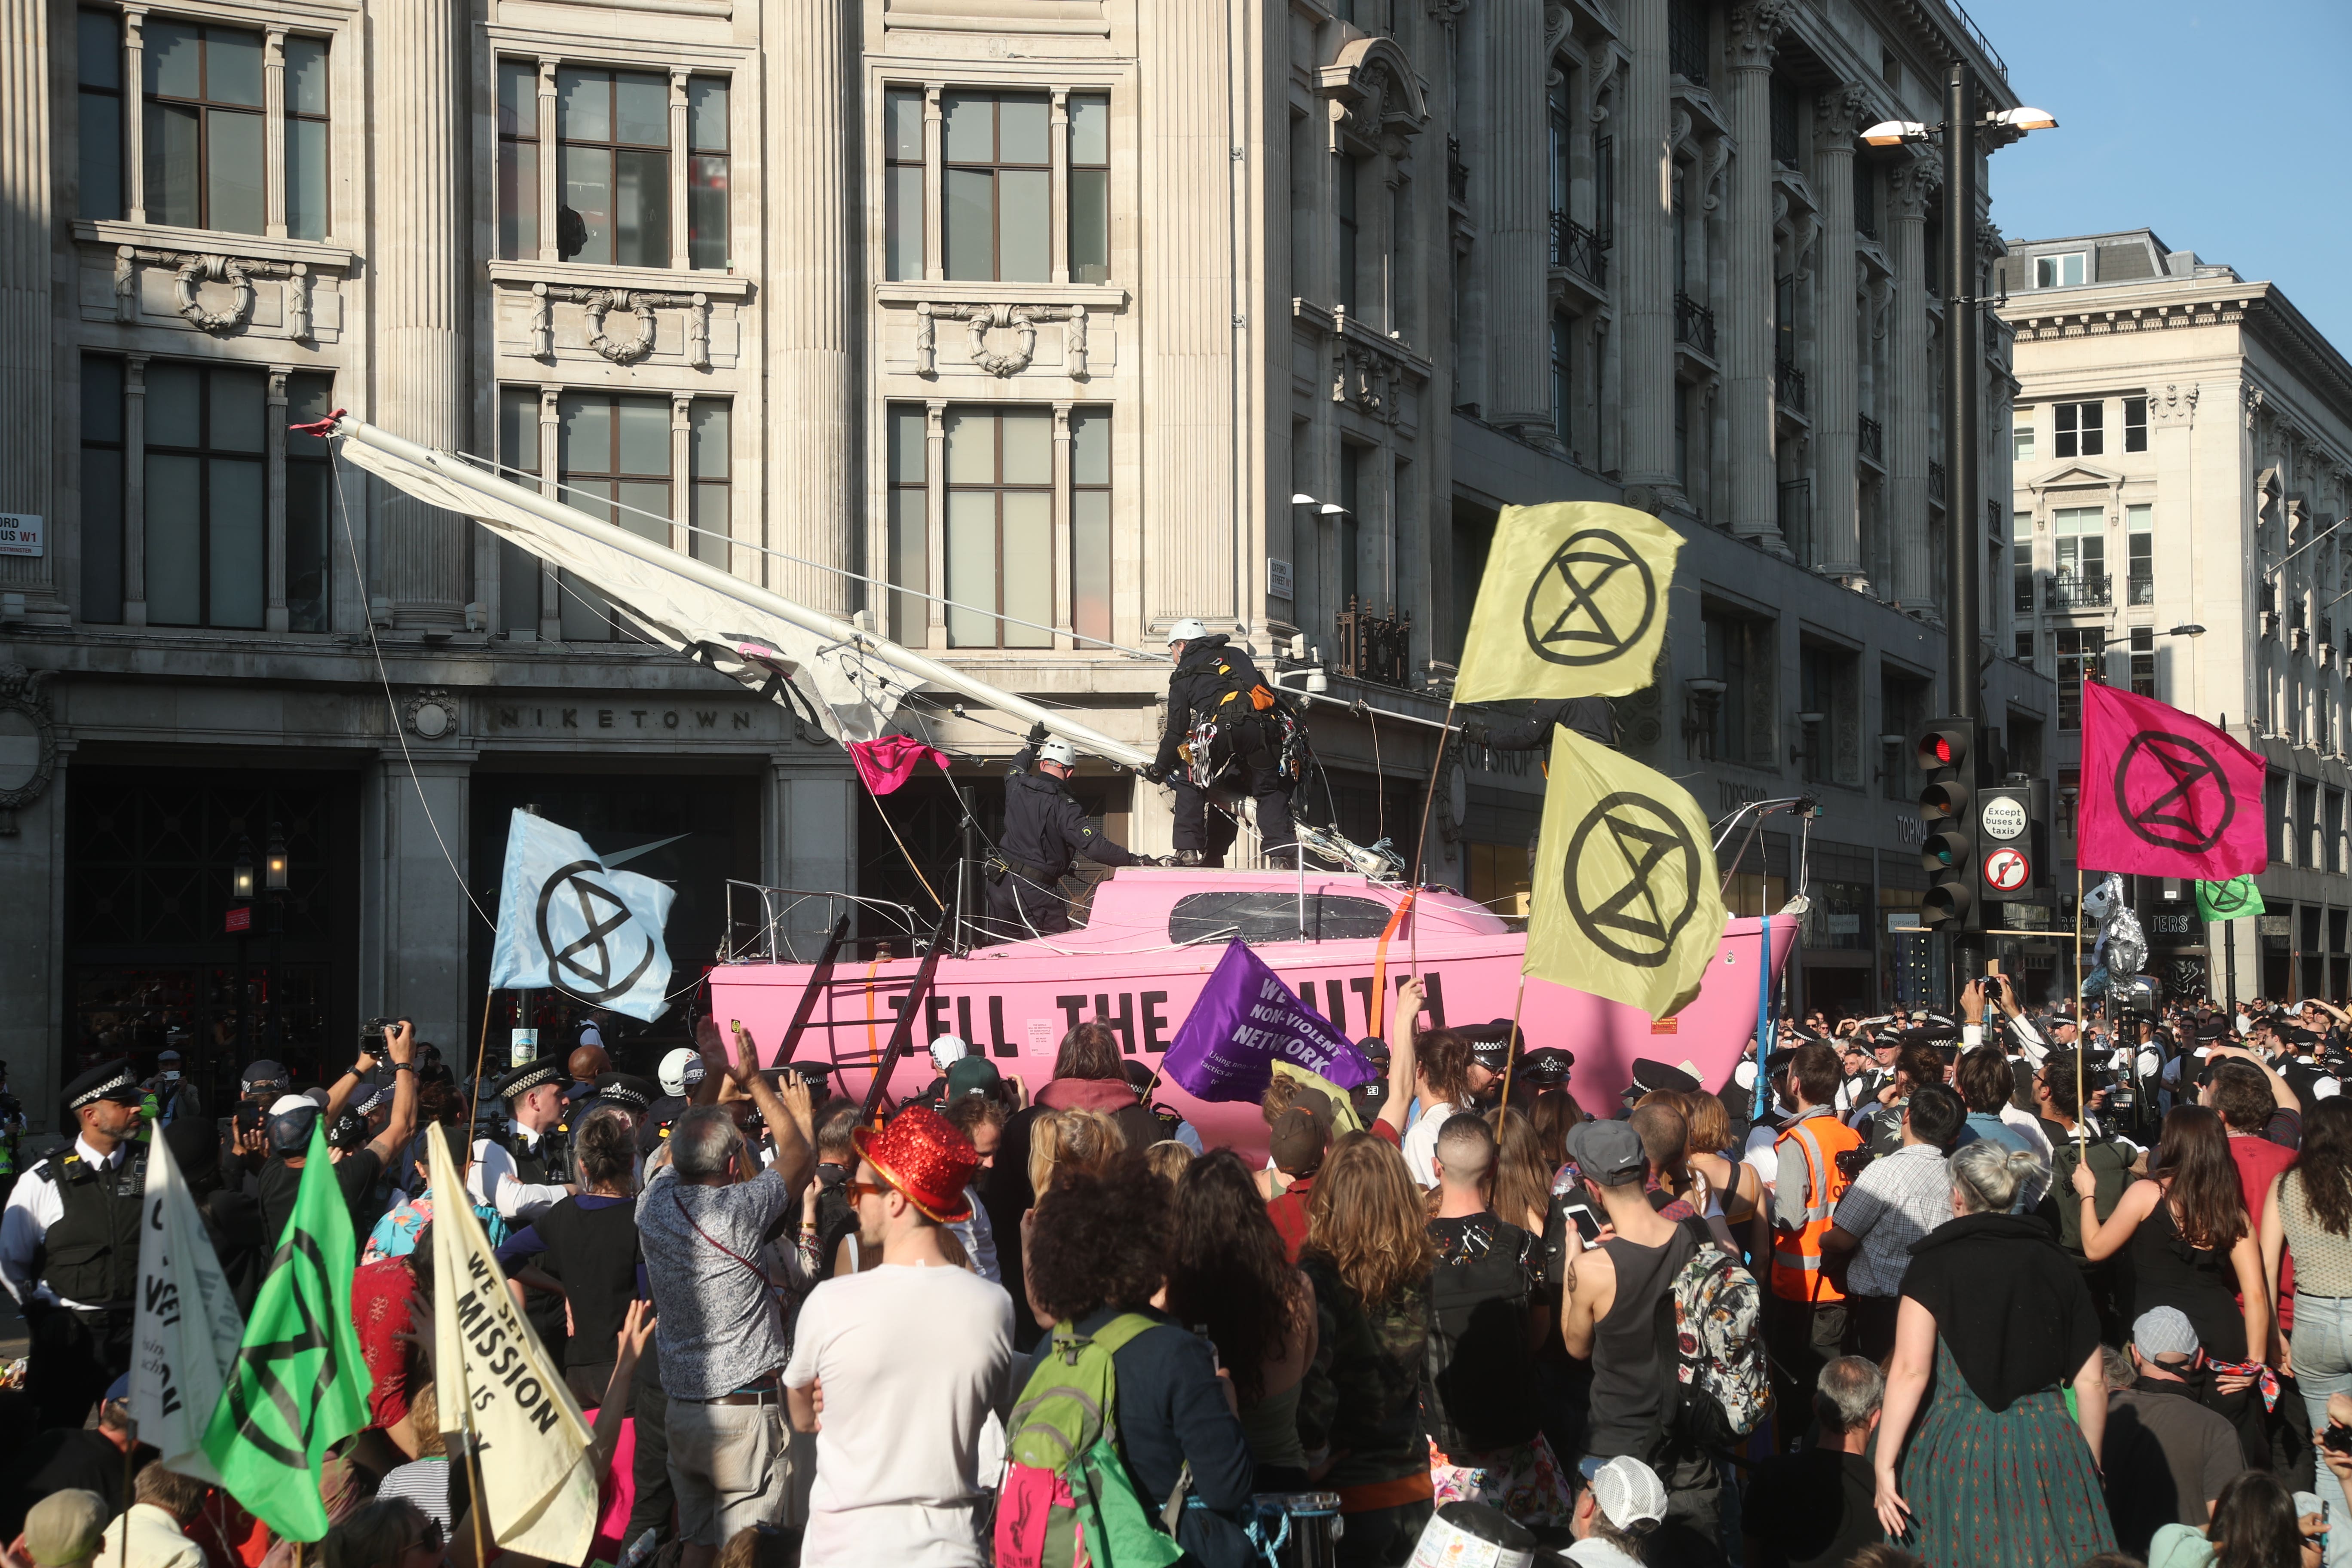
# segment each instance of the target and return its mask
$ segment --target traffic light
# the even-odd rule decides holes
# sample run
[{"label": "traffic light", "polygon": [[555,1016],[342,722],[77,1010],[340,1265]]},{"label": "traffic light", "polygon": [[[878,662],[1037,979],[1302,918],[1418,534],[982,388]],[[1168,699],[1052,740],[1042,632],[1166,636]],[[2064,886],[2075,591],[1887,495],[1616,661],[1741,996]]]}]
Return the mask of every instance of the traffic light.
[{"label": "traffic light", "polygon": [[1931,882],[1921,901],[1921,922],[1929,929],[1955,932],[1983,929],[1978,887],[1976,788],[1978,727],[1971,720],[1944,719],[1925,729],[1916,746],[1916,761],[1927,781],[1918,798],[1923,833],[1922,865]]}]

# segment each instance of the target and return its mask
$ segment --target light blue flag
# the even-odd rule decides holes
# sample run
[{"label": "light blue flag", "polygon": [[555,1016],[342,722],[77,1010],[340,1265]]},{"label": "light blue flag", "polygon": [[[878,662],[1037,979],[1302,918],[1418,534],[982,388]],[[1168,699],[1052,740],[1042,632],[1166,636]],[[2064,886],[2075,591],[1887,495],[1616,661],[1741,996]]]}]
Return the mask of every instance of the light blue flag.
[{"label": "light blue flag", "polygon": [[664,1012],[671,966],[663,934],[675,891],[656,879],[633,872],[610,869],[579,834],[518,809],[511,817],[489,984],[498,989],[559,989],[577,998],[651,1022]]}]

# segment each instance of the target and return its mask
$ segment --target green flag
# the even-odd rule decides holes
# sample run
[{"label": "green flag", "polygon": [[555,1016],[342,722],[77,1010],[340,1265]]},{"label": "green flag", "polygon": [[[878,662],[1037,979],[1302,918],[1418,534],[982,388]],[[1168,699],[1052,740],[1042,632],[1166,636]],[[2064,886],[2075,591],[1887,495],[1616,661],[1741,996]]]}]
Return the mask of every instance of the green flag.
[{"label": "green flag", "polygon": [[1654,517],[1621,506],[1595,501],[1503,508],[1467,630],[1454,691],[1457,702],[1625,695],[1651,684],[1667,621],[1667,597],[1682,541],[1678,532]]},{"label": "green flag", "polygon": [[2196,900],[2200,919],[2206,921],[2221,921],[2265,913],[2264,902],[2252,875],[2243,874],[2228,881],[2198,880],[2196,884]]},{"label": "green flag", "polygon": [[246,1327],[237,1358],[205,1435],[204,1447],[231,1496],[283,1538],[318,1542],[330,1528],[320,1492],[322,1460],[330,1447],[368,1425],[372,1380],[362,1356],[351,1312],[351,1285],[356,1259],[351,1219],[320,1126],[314,1123],[295,1205]]},{"label": "green flag", "polygon": [[1686,792],[1664,775],[1565,729],[1555,729],[1539,840],[1524,972],[1557,984],[1640,1008],[1655,1018],[1675,1014],[1695,995],[1724,937],[1725,919],[1707,819]]}]

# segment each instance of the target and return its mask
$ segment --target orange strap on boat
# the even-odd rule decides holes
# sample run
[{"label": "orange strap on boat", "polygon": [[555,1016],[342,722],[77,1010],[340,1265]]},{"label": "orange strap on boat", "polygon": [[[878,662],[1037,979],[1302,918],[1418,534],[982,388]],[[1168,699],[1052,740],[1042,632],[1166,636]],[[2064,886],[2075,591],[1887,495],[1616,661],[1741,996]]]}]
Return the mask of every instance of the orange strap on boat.
[{"label": "orange strap on boat", "polygon": [[1376,1038],[1384,1037],[1388,993],[1386,958],[1389,944],[1412,910],[1418,894],[1417,890],[1407,893],[1387,923],[1376,944],[1372,993],[1369,1005],[1368,1024],[1370,1036]]},{"label": "orange strap on boat", "polygon": [[881,1047],[876,1035],[875,990],[873,980],[882,961],[878,956],[869,963],[864,992],[867,1026],[869,1058],[878,1055]]}]

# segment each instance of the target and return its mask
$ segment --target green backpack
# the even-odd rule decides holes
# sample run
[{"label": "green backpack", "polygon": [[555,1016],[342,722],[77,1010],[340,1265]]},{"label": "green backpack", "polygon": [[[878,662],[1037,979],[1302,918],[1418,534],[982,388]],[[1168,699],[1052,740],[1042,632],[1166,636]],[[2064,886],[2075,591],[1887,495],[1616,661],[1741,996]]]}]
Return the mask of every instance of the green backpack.
[{"label": "green backpack", "polygon": [[1139,1313],[1116,1316],[1092,1336],[1080,1336],[1069,1323],[1055,1326],[1048,1353],[1040,1359],[1013,1409],[1007,1434],[1009,1464],[997,1505],[993,1531],[998,1568],[1170,1568],[1183,1553],[1173,1534],[1189,1484],[1189,1466],[1156,1521],[1139,1495],[1117,1447],[1115,1352],[1157,1324]]}]

